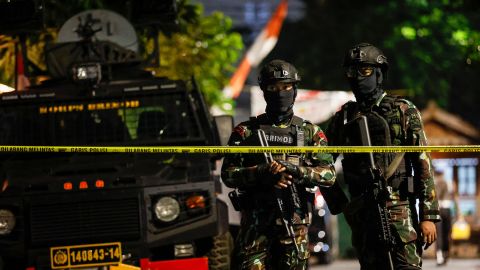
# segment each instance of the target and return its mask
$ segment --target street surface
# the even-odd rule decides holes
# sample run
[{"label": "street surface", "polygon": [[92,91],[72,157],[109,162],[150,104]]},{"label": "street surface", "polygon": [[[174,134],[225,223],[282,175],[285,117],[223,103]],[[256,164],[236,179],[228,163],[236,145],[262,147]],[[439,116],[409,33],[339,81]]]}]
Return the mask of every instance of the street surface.
[{"label": "street surface", "polygon": [[[429,259],[424,261],[423,266],[423,270],[480,270],[480,259],[454,259],[450,260],[446,266],[437,267],[435,260]],[[359,270],[360,268],[358,262],[353,260],[339,260],[327,265],[315,265],[308,268],[311,270]]]}]

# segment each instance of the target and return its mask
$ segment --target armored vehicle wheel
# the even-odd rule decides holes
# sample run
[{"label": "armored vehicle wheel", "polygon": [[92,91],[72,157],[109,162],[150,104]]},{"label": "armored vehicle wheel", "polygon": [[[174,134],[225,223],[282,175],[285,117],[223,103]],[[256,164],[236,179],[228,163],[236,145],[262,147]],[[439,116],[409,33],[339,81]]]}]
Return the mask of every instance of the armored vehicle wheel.
[{"label": "armored vehicle wheel", "polygon": [[211,250],[207,254],[209,262],[209,269],[214,270],[229,270],[230,268],[231,257],[231,253],[233,249],[233,239],[229,231],[225,233],[214,237],[213,242],[213,246]]}]

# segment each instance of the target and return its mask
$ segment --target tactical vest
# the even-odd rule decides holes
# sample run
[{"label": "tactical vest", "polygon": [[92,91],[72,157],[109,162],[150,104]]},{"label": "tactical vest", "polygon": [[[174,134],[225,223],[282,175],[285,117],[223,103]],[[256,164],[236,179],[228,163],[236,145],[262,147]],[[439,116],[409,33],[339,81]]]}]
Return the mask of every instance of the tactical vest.
[{"label": "tactical vest", "polygon": [[[405,117],[400,107],[402,100],[396,97],[386,95],[378,106],[373,106],[371,110],[365,111],[360,110],[358,103],[354,102],[350,102],[344,105],[341,112],[343,117],[343,125],[340,134],[340,140],[344,145],[351,146],[359,146],[363,145],[358,130],[354,128],[356,119],[362,115],[367,116],[371,145],[374,146],[392,146],[403,145],[406,141],[406,130]],[[369,173],[370,162],[368,154],[344,154],[344,158],[342,162],[346,181],[348,182],[350,191],[352,195],[359,195],[365,190],[366,186],[365,180]],[[407,165],[404,158],[388,182],[389,186],[394,190],[406,190],[402,192],[406,197],[408,189],[406,180],[408,176],[406,172],[412,170],[406,167]],[[395,157],[395,153],[374,153],[374,160],[377,167],[386,172],[388,167]]]},{"label": "tactical vest", "polygon": [[[303,119],[293,115],[292,122],[288,127],[284,128],[272,126],[272,124],[265,113],[256,117],[250,117],[250,128],[252,131],[252,135],[245,140],[244,145],[260,145],[260,143],[257,134],[257,129],[262,129],[265,133],[269,146],[305,146],[305,136],[303,128]],[[302,165],[300,155],[274,155],[272,156],[276,159],[280,159],[287,160],[297,165]],[[257,158],[253,161],[254,165],[263,162]]]},{"label": "tactical vest", "polygon": [[[288,128],[274,127],[268,118],[266,114],[262,114],[257,117],[250,117],[250,126],[253,131],[260,129],[262,129],[265,133],[270,146],[305,146],[305,141],[304,132],[302,128],[303,124],[303,119],[294,115],[291,123]],[[259,143],[257,140],[257,145]]]},{"label": "tactical vest", "polygon": [[[248,138],[245,142],[245,145],[260,145],[257,133],[259,129],[264,130],[269,146],[305,146],[305,136],[303,128],[302,128],[304,120],[298,116],[293,116],[291,124],[287,127],[283,128],[273,126],[265,113],[256,117],[250,117],[250,126],[253,135]],[[307,192],[305,188],[297,188],[298,193],[301,200],[300,208],[294,210],[298,215],[294,222],[297,224],[302,224],[309,223],[309,216],[310,208],[308,205],[308,200],[311,200],[311,194]],[[274,159],[279,159],[286,160],[298,166],[304,165],[303,156],[298,154],[281,154],[277,155],[273,154]],[[271,203],[275,203],[275,200],[270,196],[273,194],[264,194],[264,192],[256,190],[250,192],[253,193],[256,201],[260,201],[260,205],[267,201]],[[283,197],[287,211],[292,211],[293,201],[286,191]],[[263,160],[259,160],[258,155],[255,159],[256,164],[266,162]]]}]

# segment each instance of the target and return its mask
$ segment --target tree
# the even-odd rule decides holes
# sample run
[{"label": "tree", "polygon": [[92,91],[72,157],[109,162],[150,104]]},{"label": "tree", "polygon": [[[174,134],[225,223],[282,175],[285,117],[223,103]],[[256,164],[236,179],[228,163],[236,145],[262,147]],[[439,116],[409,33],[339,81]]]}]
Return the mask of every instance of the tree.
[{"label": "tree", "polygon": [[470,69],[469,65],[480,62],[480,55],[477,49],[480,39],[480,33],[474,30],[467,16],[461,12],[461,1],[407,1],[404,8],[392,4],[393,8],[409,10],[408,14],[405,10],[397,15],[397,24],[393,26],[393,31],[385,40],[383,44],[388,50],[404,52],[399,56],[395,57],[396,62],[393,66],[398,72],[398,76],[392,76],[392,83],[408,87],[423,105],[429,99],[434,99],[443,107],[450,106],[450,93],[460,90],[455,82],[457,76]]},{"label": "tree", "polygon": [[[71,0],[60,1],[52,0],[47,0],[44,2],[46,11],[45,16],[45,22],[49,27],[40,32],[33,32],[28,34],[26,43],[28,60],[40,69],[40,73],[46,73],[46,67],[44,59],[44,50],[47,43],[55,40],[57,32],[63,23],[71,16],[79,12],[87,9],[104,8],[102,1],[97,1],[85,0],[81,1]],[[19,36],[0,35],[0,82],[13,87],[15,83],[15,47],[19,40]],[[35,80],[37,78],[33,77],[31,79]]]},{"label": "tree", "polygon": [[478,30],[480,25],[480,5],[477,1],[461,0],[437,0],[431,1],[417,0],[397,1],[391,0],[382,2],[370,0],[363,1],[331,0],[318,1],[312,0],[305,0],[306,12],[305,18],[296,23],[286,24],[272,57],[286,58],[298,66],[304,79],[304,86],[313,89],[349,89],[343,75],[342,62],[345,51],[355,44],[366,41],[383,49],[388,58],[390,65],[387,84],[387,89],[407,89],[409,96],[419,107],[423,107],[430,99],[436,100],[441,106],[452,112],[459,114],[479,126],[477,96],[476,89],[480,82],[478,75],[480,70],[480,35]]},{"label": "tree", "polygon": [[[203,7],[198,4],[192,4],[187,0],[177,1],[178,13],[178,23],[164,26],[158,37],[160,41],[159,66],[151,69],[159,76],[165,76],[175,79],[188,79],[192,76],[196,77],[197,82],[205,96],[207,103],[221,106],[233,102],[223,98],[221,91],[228,81],[229,75],[234,69],[234,65],[239,57],[243,46],[240,34],[231,31],[232,21],[222,13],[216,12],[207,16],[203,14]],[[29,34],[27,44],[27,52],[29,59],[42,70],[46,69],[43,57],[43,50],[46,43],[55,39],[56,32],[65,20],[79,12],[87,9],[100,8],[111,9],[120,13],[126,13],[125,5],[121,4],[117,1],[94,1],[88,0],[78,1],[70,0],[66,1],[46,0],[46,7],[47,13],[46,19],[47,23],[51,28],[41,33],[35,33]],[[16,38],[0,34],[0,82],[13,86],[14,82],[14,46]],[[152,33],[150,29],[138,27],[139,38],[144,46],[143,56],[147,57],[152,52],[157,36],[151,37],[146,33]],[[231,106],[223,106],[228,111],[232,110]]]},{"label": "tree", "polygon": [[[232,111],[232,107],[224,104],[231,104],[232,101],[223,97],[221,91],[228,81],[228,75],[232,73],[235,69],[234,64],[240,56],[243,45],[241,37],[238,33],[229,33],[232,26],[232,20],[220,12],[215,12],[208,16],[202,17],[203,11],[203,7],[199,5],[185,7],[186,1],[179,2],[180,31],[169,34],[171,35],[160,33],[160,67],[154,69],[156,74],[166,76],[172,78],[187,78],[194,75],[208,103],[218,105],[226,111]],[[152,40],[146,41],[150,51],[153,46]]]}]

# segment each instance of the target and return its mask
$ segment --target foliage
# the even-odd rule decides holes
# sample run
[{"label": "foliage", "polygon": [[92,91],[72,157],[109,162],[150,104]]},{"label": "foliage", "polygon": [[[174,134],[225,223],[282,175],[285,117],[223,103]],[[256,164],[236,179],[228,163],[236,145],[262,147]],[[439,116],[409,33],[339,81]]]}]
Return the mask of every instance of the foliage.
[{"label": "foliage", "polygon": [[12,86],[14,85],[14,75],[13,68],[15,65],[15,39],[9,36],[5,35],[0,35],[0,57],[1,55],[0,62],[0,83],[6,84]]},{"label": "foliage", "polygon": [[[234,65],[239,57],[243,46],[240,34],[231,32],[232,20],[219,12],[205,16],[201,5],[191,3],[187,0],[181,0],[177,2],[178,12],[178,25],[166,28],[158,36],[160,44],[160,66],[153,69],[158,76],[167,76],[173,79],[189,79],[191,75],[195,77],[209,104],[223,105],[233,102],[230,100],[224,100],[221,91],[226,84],[229,76],[234,69]],[[29,34],[27,42],[29,60],[41,69],[45,70],[44,56],[43,52],[46,42],[54,40],[57,29],[69,18],[75,14],[87,9],[102,8],[111,9],[121,13],[125,13],[125,5],[117,1],[66,0],[61,2],[57,0],[46,0],[46,19],[47,25],[55,27],[39,34]],[[14,85],[14,44],[18,39],[0,34],[0,82],[10,85]],[[153,46],[157,39],[151,37],[152,29],[141,28],[139,32],[139,37],[145,47],[144,52],[146,58],[153,50]]]},{"label": "foliage", "polygon": [[[15,47],[18,42],[18,37],[14,37],[6,35],[0,35],[0,83],[8,85],[13,87],[15,83]],[[45,45],[50,41],[56,38],[56,31],[53,29],[48,29],[43,32],[33,37],[27,39],[26,43],[28,60],[42,70],[46,69],[44,58],[44,53]]]},{"label": "foliage", "polygon": [[362,42],[369,42],[381,48],[387,56],[390,64],[387,85],[387,89],[408,89],[409,97],[422,108],[431,98],[448,110],[459,114],[480,126],[480,119],[476,117],[478,110],[476,89],[480,83],[479,73],[480,69],[480,5],[478,1],[466,0],[412,0],[400,1],[390,0],[381,2],[370,0],[363,1],[331,0],[305,0],[305,7],[306,16],[299,23],[286,23],[278,45],[270,57],[286,58],[298,66],[303,77],[304,87],[312,89],[347,89],[348,85],[343,75],[342,62],[345,51],[355,44]]},{"label": "foliage", "polygon": [[[202,6],[198,5],[193,8],[180,8],[180,31],[168,35],[161,33],[159,37],[160,41],[160,67],[153,69],[157,75],[178,79],[187,79],[191,76],[195,76],[200,88],[203,92],[207,102],[210,104],[216,104],[229,111],[233,107],[224,105],[232,102],[223,97],[221,91],[228,81],[227,75],[233,72],[235,68],[233,64],[236,62],[240,55],[243,45],[240,34],[234,33],[229,33],[232,26],[232,20],[219,12],[215,12],[208,16],[202,17],[203,11]],[[152,40],[146,40],[149,50],[153,48]],[[187,4],[183,1],[179,7]]]},{"label": "foliage", "polygon": [[407,1],[405,5],[408,12],[402,12],[399,17],[403,19],[393,26],[392,34],[383,41],[383,46],[391,51],[399,51],[405,54],[398,57],[394,67],[400,75],[395,77],[393,82],[411,89],[415,95],[423,99],[433,98],[441,105],[445,107],[449,104],[449,92],[455,91],[453,83],[454,77],[460,75],[457,71],[465,69],[467,65],[471,65],[473,61],[478,63],[480,59],[480,54],[476,47],[480,45],[480,32],[475,31],[468,19],[465,15],[457,11],[450,1],[433,1],[429,2],[419,1]]}]

